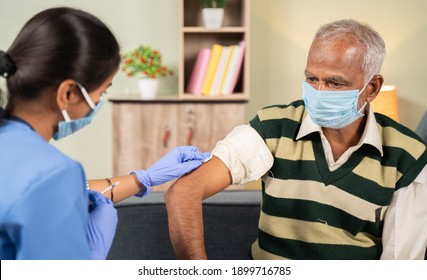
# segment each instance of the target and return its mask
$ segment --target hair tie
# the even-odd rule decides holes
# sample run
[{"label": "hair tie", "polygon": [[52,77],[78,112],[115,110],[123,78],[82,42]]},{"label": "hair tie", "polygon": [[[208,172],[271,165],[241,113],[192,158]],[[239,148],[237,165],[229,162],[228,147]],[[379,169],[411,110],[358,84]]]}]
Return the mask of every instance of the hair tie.
[{"label": "hair tie", "polygon": [[16,69],[16,67],[14,63],[11,59],[9,55],[5,52],[4,51],[0,51],[0,75],[6,78],[15,73]]}]

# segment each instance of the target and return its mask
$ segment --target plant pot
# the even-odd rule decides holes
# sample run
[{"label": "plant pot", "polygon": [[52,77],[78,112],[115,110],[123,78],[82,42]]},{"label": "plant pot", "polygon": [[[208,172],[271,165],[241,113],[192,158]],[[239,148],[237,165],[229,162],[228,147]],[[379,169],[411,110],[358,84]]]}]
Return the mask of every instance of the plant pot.
[{"label": "plant pot", "polygon": [[222,24],[224,13],[224,9],[222,8],[203,8],[202,11],[204,26],[207,28],[219,28],[223,25]]},{"label": "plant pot", "polygon": [[146,99],[154,99],[157,95],[159,84],[159,79],[157,78],[140,78],[138,81],[138,86],[141,98]]}]

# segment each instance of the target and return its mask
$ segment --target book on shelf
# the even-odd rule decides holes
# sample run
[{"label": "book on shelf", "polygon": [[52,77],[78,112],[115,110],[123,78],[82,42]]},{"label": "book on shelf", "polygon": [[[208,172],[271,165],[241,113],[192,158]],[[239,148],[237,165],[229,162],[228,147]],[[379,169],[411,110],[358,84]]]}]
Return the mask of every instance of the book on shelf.
[{"label": "book on shelf", "polygon": [[233,92],[239,79],[245,53],[246,44],[243,40],[237,45],[224,46],[219,44],[215,44],[210,48],[204,48],[200,50],[196,58],[188,83],[186,91],[195,95],[214,96],[223,95],[221,96],[231,95]]},{"label": "book on shelf", "polygon": [[220,95],[228,95],[232,94],[237,83],[241,70],[246,47],[246,42],[242,41],[237,45],[235,45],[229,64],[227,72],[225,74],[224,80],[221,88],[220,89]]},{"label": "book on shelf", "polygon": [[204,80],[207,70],[211,54],[211,49],[209,48],[203,48],[198,54],[193,68],[190,77],[186,90],[188,92],[197,95],[201,95]]},{"label": "book on shelf", "polygon": [[222,50],[220,57],[218,61],[218,64],[216,68],[216,72],[214,77],[210,91],[210,96],[218,96],[222,80],[223,80],[224,75],[225,71],[229,58],[230,51],[230,47],[228,46],[224,46],[223,45]]},{"label": "book on shelf", "polygon": [[217,66],[220,58],[223,46],[222,46],[218,44],[214,44],[212,47],[211,54],[209,61],[208,67],[205,76],[202,89],[202,95],[210,95],[210,91],[216,71]]},{"label": "book on shelf", "polygon": [[219,89],[218,91],[218,95],[222,95],[224,85],[227,75],[229,72],[229,66],[230,68],[232,58],[234,54],[234,50],[236,46],[234,45],[232,45],[228,48],[230,48],[228,57],[227,62],[225,66],[224,73],[223,73]]}]

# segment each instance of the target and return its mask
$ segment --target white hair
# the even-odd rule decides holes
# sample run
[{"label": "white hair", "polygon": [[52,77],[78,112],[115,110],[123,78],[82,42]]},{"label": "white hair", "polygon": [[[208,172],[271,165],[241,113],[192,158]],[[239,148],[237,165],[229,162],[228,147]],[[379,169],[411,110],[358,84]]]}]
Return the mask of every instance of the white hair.
[{"label": "white hair", "polygon": [[331,23],[321,26],[316,33],[313,41],[321,45],[328,44],[338,39],[345,38],[349,40],[355,40],[363,46],[363,62],[362,69],[364,73],[364,79],[365,85],[375,75],[380,73],[385,56],[386,51],[385,44],[378,32],[368,25],[364,24],[352,19],[342,19],[344,20],[335,21]]}]

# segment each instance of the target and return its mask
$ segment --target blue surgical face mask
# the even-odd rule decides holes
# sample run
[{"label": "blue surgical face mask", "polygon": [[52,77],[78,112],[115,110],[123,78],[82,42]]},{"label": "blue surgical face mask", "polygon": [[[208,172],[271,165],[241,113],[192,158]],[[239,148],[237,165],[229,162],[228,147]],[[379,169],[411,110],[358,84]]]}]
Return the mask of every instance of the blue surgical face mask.
[{"label": "blue surgical face mask", "polygon": [[363,92],[366,87],[366,84],[361,90],[335,91],[319,91],[315,89],[305,81],[303,81],[302,88],[305,107],[310,117],[314,123],[322,127],[328,128],[339,129],[348,125],[364,115],[361,113],[365,107],[367,103],[365,103],[360,110],[357,110],[358,97]]},{"label": "blue surgical face mask", "polygon": [[60,121],[58,124],[58,130],[53,136],[53,140],[58,140],[70,135],[86,126],[91,123],[92,119],[95,115],[102,107],[104,105],[105,101],[101,99],[96,106],[90,98],[87,92],[81,85],[77,83],[77,85],[82,93],[87,103],[88,103],[92,110],[87,116],[75,120],[71,120],[65,109],[61,111],[65,121]]}]

